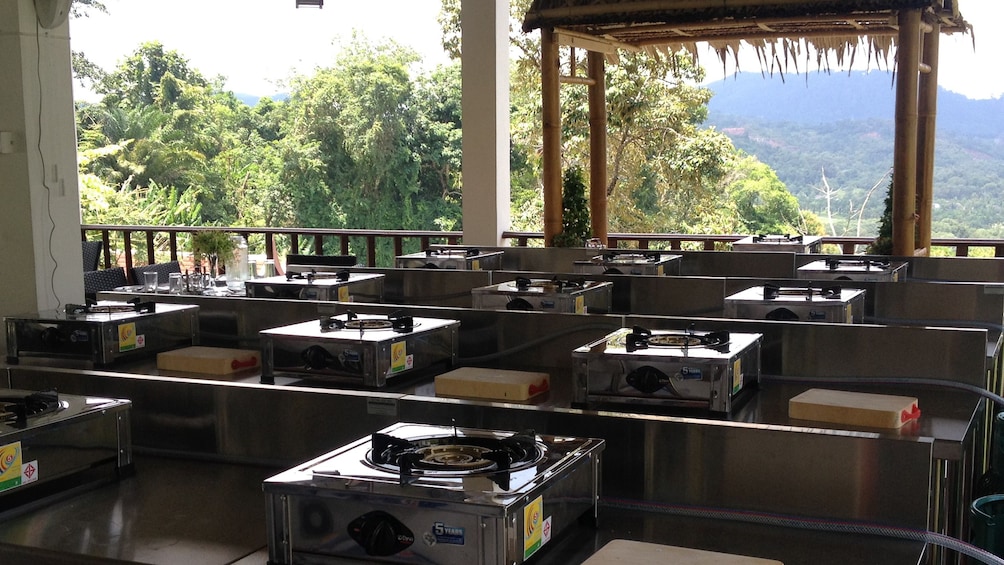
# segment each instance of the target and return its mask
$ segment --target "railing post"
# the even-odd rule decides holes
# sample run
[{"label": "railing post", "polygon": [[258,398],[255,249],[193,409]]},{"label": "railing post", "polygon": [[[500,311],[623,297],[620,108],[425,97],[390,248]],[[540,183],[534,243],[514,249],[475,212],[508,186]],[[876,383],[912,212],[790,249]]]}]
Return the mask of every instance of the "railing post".
[{"label": "railing post", "polygon": [[110,236],[110,230],[105,229],[101,231],[101,234],[104,252],[104,268],[111,268]]},{"label": "railing post", "polygon": [[314,234],[314,251],[315,255],[324,255],[323,246],[323,234]]},{"label": "railing post", "polygon": [[420,238],[420,242],[421,250],[425,251],[423,250],[429,249],[430,245],[430,238],[426,236],[424,236]]},{"label": "railing post", "polygon": [[290,240],[290,249],[289,253],[294,254],[299,254],[299,235],[295,233],[289,234]]},{"label": "railing post", "polygon": [[376,237],[373,235],[366,236],[367,244],[367,267],[376,267]]},{"label": "railing post", "polygon": [[154,245],[154,230],[146,230],[145,233],[147,257],[147,264],[150,265],[156,263]]},{"label": "railing post", "polygon": [[956,246],[956,257],[969,257],[969,245],[960,244]]},{"label": "railing post", "polygon": [[715,249],[715,241],[711,239],[704,239],[703,242],[703,250],[708,251],[714,251]]},{"label": "railing post", "polygon": [[395,236],[393,239],[394,256],[396,257],[402,255],[403,255],[403,238],[399,236]]},{"label": "railing post", "polygon": [[274,234],[271,232],[267,232],[265,235],[265,250],[266,258],[274,260],[275,259],[274,246]]},{"label": "railing post", "polygon": [[131,275],[133,264],[132,252],[131,231],[123,230],[125,269],[127,278],[131,277]]},{"label": "railing post", "polygon": [[344,255],[349,255],[349,240],[348,236],[343,235],[339,237],[341,254]]},{"label": "railing post", "polygon": [[178,261],[177,238],[177,232],[171,231],[169,234],[169,243],[170,261]]}]

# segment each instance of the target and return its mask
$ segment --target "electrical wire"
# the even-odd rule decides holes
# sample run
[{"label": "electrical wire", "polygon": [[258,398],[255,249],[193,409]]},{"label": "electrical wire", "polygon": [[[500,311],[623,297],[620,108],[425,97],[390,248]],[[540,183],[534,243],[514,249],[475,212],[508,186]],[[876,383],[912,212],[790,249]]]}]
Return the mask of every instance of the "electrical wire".
[{"label": "electrical wire", "polygon": [[790,516],[781,514],[682,505],[602,497],[601,504],[608,507],[629,510],[638,510],[705,519],[737,521],[777,527],[821,531],[845,534],[866,535],[922,542],[953,550],[989,565],[1004,565],[1003,559],[982,549],[947,535],[904,527],[886,525]]},{"label": "electrical wire", "polygon": [[53,249],[56,226],[52,210],[52,190],[46,180],[46,164],[44,152],[42,148],[43,118],[43,89],[41,67],[41,60],[42,56],[40,39],[41,31],[41,25],[36,19],[36,75],[38,87],[38,104],[37,115],[38,135],[36,148],[40,158],[42,176],[41,183],[46,192],[46,210],[50,225],[47,246],[49,256],[53,263],[53,267],[50,274],[50,285],[55,302],[57,311],[62,305],[62,301],[56,290],[56,275],[59,265]]}]

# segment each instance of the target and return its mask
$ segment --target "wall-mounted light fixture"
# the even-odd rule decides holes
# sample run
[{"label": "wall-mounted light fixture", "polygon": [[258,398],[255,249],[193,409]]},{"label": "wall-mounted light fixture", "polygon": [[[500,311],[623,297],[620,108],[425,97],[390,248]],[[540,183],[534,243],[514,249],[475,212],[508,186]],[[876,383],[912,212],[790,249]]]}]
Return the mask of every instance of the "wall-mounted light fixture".
[{"label": "wall-mounted light fixture", "polygon": [[312,7],[323,8],[324,0],[295,0],[296,8],[305,7]]}]

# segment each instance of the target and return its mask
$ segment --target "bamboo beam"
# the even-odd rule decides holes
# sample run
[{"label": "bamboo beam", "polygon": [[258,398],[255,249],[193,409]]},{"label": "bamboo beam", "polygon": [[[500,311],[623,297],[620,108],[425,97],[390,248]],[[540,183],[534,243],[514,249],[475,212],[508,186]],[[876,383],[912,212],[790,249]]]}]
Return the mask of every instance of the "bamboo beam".
[{"label": "bamboo beam", "polygon": [[544,240],[545,246],[551,246],[555,235],[562,231],[561,143],[561,124],[559,94],[559,51],[553,29],[541,29],[542,125],[542,178],[543,188]]},{"label": "bamboo beam", "polygon": [[920,35],[921,10],[904,10],[898,16],[900,29],[897,56],[897,67],[896,94],[892,216],[893,230],[893,254],[900,256],[913,256],[916,248],[916,205],[918,105],[918,91],[920,52]]},{"label": "bamboo beam", "polygon": [[930,70],[919,77],[918,131],[917,208],[919,218],[917,247],[930,249],[932,236],[933,188],[937,103],[938,65],[940,41],[940,23],[933,23],[933,30],[924,37],[923,46],[923,61]]},{"label": "bamboo beam", "polygon": [[597,238],[606,246],[607,240],[607,116],[605,90],[605,59],[603,53],[589,51],[587,60],[589,77],[595,82],[588,89],[590,136],[590,218],[592,237]]},{"label": "bamboo beam", "polygon": [[637,47],[605,37],[601,35],[595,35],[574,31],[562,29],[555,29],[555,39],[558,44],[568,46],[574,48],[581,48],[591,52],[594,51],[609,54],[615,54],[621,49],[634,52],[639,51]]}]

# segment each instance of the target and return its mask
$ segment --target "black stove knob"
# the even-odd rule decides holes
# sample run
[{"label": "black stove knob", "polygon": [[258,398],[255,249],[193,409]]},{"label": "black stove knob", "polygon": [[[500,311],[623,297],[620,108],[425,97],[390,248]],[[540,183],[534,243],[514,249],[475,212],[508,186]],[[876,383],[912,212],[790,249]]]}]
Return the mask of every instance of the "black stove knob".
[{"label": "black stove knob", "polygon": [[348,535],[362,547],[369,556],[389,556],[394,555],[407,548],[415,542],[414,534],[401,522],[387,512],[376,510],[363,515],[350,522],[347,528]]},{"label": "black stove knob", "polygon": [[626,380],[629,385],[646,394],[651,394],[665,387],[670,379],[665,373],[651,366],[642,366],[632,371],[626,376]]},{"label": "black stove knob", "polygon": [[323,347],[315,345],[309,347],[302,352],[301,356],[308,369],[319,370],[323,370],[329,367],[332,357]]},{"label": "black stove knob", "polygon": [[58,329],[54,327],[49,327],[41,331],[40,335],[40,339],[43,345],[52,348],[58,347],[64,340],[63,337]]}]

